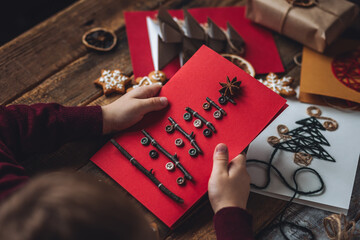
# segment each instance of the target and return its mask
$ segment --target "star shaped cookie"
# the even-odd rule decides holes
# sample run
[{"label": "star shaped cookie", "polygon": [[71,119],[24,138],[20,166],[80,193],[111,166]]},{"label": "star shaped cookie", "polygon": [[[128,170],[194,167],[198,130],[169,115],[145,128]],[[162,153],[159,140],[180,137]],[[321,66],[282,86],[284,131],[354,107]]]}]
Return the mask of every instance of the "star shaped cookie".
[{"label": "star shaped cookie", "polygon": [[283,77],[279,79],[277,75],[271,72],[266,76],[266,80],[258,79],[259,81],[276,93],[284,97],[288,97],[296,95],[296,93],[294,89],[290,86],[292,84],[293,80],[291,77]]},{"label": "star shaped cookie", "polygon": [[94,84],[101,86],[105,95],[108,95],[114,92],[121,93],[119,94],[124,94],[125,92],[125,85],[129,83],[131,80],[130,78],[123,74],[120,70],[117,69],[112,71],[110,70],[102,70],[102,72],[101,77],[95,80]]}]

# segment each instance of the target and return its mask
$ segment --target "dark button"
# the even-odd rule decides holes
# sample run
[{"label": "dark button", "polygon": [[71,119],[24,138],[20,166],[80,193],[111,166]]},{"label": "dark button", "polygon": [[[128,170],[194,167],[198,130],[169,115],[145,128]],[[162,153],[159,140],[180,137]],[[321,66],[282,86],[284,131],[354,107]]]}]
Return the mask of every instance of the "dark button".
[{"label": "dark button", "polygon": [[152,149],[149,153],[150,157],[153,159],[155,159],[159,157],[159,155],[157,151],[153,150]]},{"label": "dark button", "polygon": [[207,128],[203,130],[203,135],[206,137],[211,137],[212,135],[212,131],[209,129]]},{"label": "dark button", "polygon": [[167,133],[171,133],[174,132],[174,126],[172,125],[167,125],[165,128],[165,129]]},{"label": "dark button", "polygon": [[146,137],[143,137],[141,140],[141,144],[145,146],[148,146],[150,144],[150,140]]},{"label": "dark button", "polygon": [[176,182],[178,183],[176,184],[183,185],[185,184],[185,179],[183,177],[178,177],[180,178],[177,178]]},{"label": "dark button", "polygon": [[202,125],[202,121],[200,119],[196,119],[193,124],[196,128],[200,128]]},{"label": "dark button", "polygon": [[181,138],[177,138],[175,141],[175,145],[178,147],[182,147],[184,144],[183,140]]},{"label": "dark button", "polygon": [[185,121],[191,121],[192,120],[192,116],[189,112],[185,112],[187,113],[184,113],[183,117]]},{"label": "dark button", "polygon": [[195,148],[191,148],[188,152],[190,156],[194,157],[197,156],[197,150]]},{"label": "dark button", "polygon": [[214,112],[213,115],[215,119],[221,119],[222,117],[222,113],[218,110]]},{"label": "dark button", "polygon": [[169,171],[170,171],[174,170],[175,166],[172,162],[168,162],[167,164],[166,162],[165,168]]},{"label": "dark button", "polygon": [[220,98],[219,96],[218,102],[222,105],[223,105],[227,104],[227,100],[226,97],[222,96]]},{"label": "dark button", "polygon": [[206,102],[202,104],[204,105],[202,106],[204,110],[208,110],[207,111],[211,109],[211,107],[210,103]]}]

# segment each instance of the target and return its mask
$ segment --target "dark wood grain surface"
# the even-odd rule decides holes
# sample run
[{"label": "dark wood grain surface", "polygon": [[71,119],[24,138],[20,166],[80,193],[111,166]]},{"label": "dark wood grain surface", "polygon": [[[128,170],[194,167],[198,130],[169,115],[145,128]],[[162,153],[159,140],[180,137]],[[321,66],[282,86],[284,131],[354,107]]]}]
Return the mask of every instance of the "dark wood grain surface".
[{"label": "dark wood grain surface", "polygon": [[[0,104],[30,104],[40,102],[55,102],[69,106],[102,105],[110,103],[120,96],[116,95],[104,97],[101,90],[93,85],[93,81],[99,76],[101,69],[106,68],[113,69],[118,67],[131,76],[132,68],[127,41],[123,11],[136,10],[153,10],[159,7],[159,0],[135,0],[131,1],[105,0],[86,0],[77,2],[66,9],[36,26],[0,48],[0,83],[1,89]],[[117,185],[114,181],[88,160],[108,139],[104,137],[100,139],[90,139],[66,144],[54,153],[37,155],[23,161],[23,164],[31,175],[46,171],[64,168],[68,168],[91,174],[99,180],[111,184]],[[174,230],[170,230],[150,213],[146,213],[159,225],[161,239],[215,239],[215,233],[212,224],[213,213],[207,199],[205,197],[188,218]],[[251,193],[247,209],[252,213],[255,233],[268,226],[285,204],[283,201]],[[119,43],[114,51],[106,53],[90,52],[81,42],[82,33],[94,27],[106,27],[115,31],[119,39]],[[311,228],[319,239],[327,239],[322,226],[322,219],[331,213],[293,203],[287,214],[288,219]],[[298,83],[300,76],[300,67],[293,62],[293,56],[302,50],[302,46],[280,35],[274,34],[277,46],[287,74],[292,76]],[[213,6],[233,6],[244,5],[245,0],[200,0],[192,1],[166,0],[161,3],[169,8]],[[360,205],[360,192],[356,187],[360,182],[360,177],[358,173],[348,217],[353,217]],[[272,230],[265,239],[281,239],[279,230]],[[301,234],[289,230],[289,234],[294,239],[305,239]],[[122,188],[124,194],[146,212],[146,210]]]}]

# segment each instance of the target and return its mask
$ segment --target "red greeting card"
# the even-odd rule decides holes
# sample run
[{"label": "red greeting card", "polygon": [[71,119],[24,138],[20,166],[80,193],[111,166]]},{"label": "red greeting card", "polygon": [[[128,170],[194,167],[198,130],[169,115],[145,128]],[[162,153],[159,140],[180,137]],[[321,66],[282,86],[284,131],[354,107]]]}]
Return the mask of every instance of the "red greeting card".
[{"label": "red greeting card", "polygon": [[[273,72],[283,72],[284,69],[273,38],[271,32],[245,18],[245,7],[226,7],[222,8],[194,8],[188,10],[193,17],[200,23],[205,23],[208,16],[221,28],[226,29],[226,24],[228,21],[243,38],[246,44],[246,52],[244,58],[252,64],[258,74]],[[154,18],[158,11],[139,11],[137,12],[125,12],[126,28],[134,75],[137,76],[147,76],[149,72],[154,70],[146,21],[146,17],[150,17]],[[180,67],[179,60],[177,57],[163,69],[163,70],[170,79]],[[168,10],[171,15],[179,19],[183,19],[183,10]]]},{"label": "red greeting card", "polygon": [[[108,143],[92,157],[92,161],[110,176],[169,227],[173,226],[207,191],[208,180],[212,169],[212,157],[215,146],[221,142],[226,143],[229,148],[229,154],[231,159],[241,152],[286,106],[286,100],[273,92],[236,66],[204,45],[195,54],[173,77],[161,90],[160,96],[166,96],[169,101],[169,107],[163,111],[150,113],[137,125],[131,129],[122,133],[114,139],[148,170],[153,169],[156,177],[169,189],[185,201],[181,204],[177,203],[163,193],[147,178],[126,159],[112,144]],[[220,120],[213,117],[214,108],[207,112],[201,107],[208,97],[218,103],[220,85],[219,82],[225,82],[227,75],[231,80],[235,77],[241,81],[241,94],[236,100],[236,105],[229,103],[221,107],[228,113]],[[154,139],[172,155],[177,154],[180,162],[193,177],[193,181],[187,181],[185,185],[181,186],[177,184],[176,179],[185,175],[178,168],[173,171],[165,170],[165,164],[171,161],[161,153],[157,159],[150,158],[149,151],[155,149],[151,144],[147,146],[142,145],[140,141],[144,136],[140,129],[145,129]],[[186,107],[190,107],[213,124],[217,131],[210,137],[206,137],[202,134],[205,127],[195,128],[192,121],[184,121],[183,116]],[[168,117],[172,117],[187,133],[194,132],[196,142],[204,153],[195,157],[191,157],[188,152],[192,147],[187,139],[177,131],[170,134],[165,131],[165,127],[170,124]],[[177,138],[182,138],[185,144],[180,149],[174,143]]]}]

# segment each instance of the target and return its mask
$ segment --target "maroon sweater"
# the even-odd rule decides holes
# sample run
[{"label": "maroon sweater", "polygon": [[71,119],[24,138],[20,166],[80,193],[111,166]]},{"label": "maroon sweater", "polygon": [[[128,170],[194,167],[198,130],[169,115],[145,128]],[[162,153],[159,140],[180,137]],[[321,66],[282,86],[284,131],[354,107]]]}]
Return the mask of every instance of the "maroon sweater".
[{"label": "maroon sweater", "polygon": [[[32,154],[38,153],[51,152],[63,144],[68,141],[95,136],[100,136],[102,133],[102,111],[100,106],[86,107],[66,107],[56,104],[36,104],[31,106],[21,105],[15,105],[7,107],[0,105],[0,201],[6,197],[28,181],[28,175],[18,161]],[[245,210],[234,207],[220,209],[214,217],[214,223],[217,239],[222,240],[248,239],[253,239],[251,227],[251,217]]]}]

